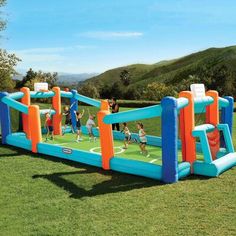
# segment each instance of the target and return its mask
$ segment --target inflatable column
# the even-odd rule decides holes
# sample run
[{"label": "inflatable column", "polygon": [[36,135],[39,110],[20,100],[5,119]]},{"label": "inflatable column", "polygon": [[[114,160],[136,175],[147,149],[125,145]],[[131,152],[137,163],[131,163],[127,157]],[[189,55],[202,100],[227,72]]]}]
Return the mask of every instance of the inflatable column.
[{"label": "inflatable column", "polygon": [[178,119],[177,102],[175,98],[170,97],[166,97],[161,100],[162,112],[161,122],[162,132],[162,180],[166,183],[173,183],[178,181],[178,126]]},{"label": "inflatable column", "polygon": [[30,133],[32,144],[32,152],[37,153],[37,147],[38,143],[42,142],[41,124],[40,113],[39,106],[35,105],[31,105],[30,107],[29,105],[29,110],[28,114],[29,120],[29,125]]},{"label": "inflatable column", "polygon": [[[206,123],[208,123],[214,125],[216,128],[219,123],[219,96],[217,91],[209,90],[211,91],[207,91],[206,96],[211,96],[214,100],[214,102],[208,106],[206,108]],[[212,158],[214,161],[216,158],[217,152],[219,151],[220,145],[220,134],[217,128],[214,131],[207,134],[210,148],[211,152]]]},{"label": "inflatable column", "polygon": [[97,115],[98,117],[98,122],[100,135],[100,139],[102,158],[102,165],[103,169],[108,170],[110,169],[110,159],[114,157],[114,148],[112,126],[104,123],[103,120],[103,119],[106,115],[110,114],[109,106],[108,101],[103,100],[101,104],[101,109],[98,113]]},{"label": "inflatable column", "polygon": [[184,91],[180,92],[179,97],[183,97],[188,99],[189,103],[184,109],[181,109],[180,114],[180,131],[182,146],[182,152],[183,160],[192,164],[196,159],[196,143],[195,139],[192,135],[192,131],[194,130],[195,126],[194,105],[194,101],[192,92],[188,91]]},{"label": "inflatable column", "polygon": [[73,95],[73,96],[70,100],[70,111],[72,124],[73,130],[76,130],[76,116],[75,112],[78,111],[78,101],[79,100],[75,99],[75,94],[76,96],[77,92],[76,90],[71,90],[71,92]]},{"label": "inflatable column", "polygon": [[229,129],[231,134],[232,134],[233,122],[233,117],[234,105],[234,101],[233,97],[227,96],[223,98],[225,98],[229,102],[229,106],[225,107],[222,108],[221,121],[222,124],[228,124]]},{"label": "inflatable column", "polygon": [[61,106],[61,98],[60,89],[59,87],[55,87],[52,89],[55,94],[52,99],[52,101],[53,109],[54,109],[56,113],[53,116],[53,121],[54,135],[61,135],[62,133],[61,125],[62,121]]},{"label": "inflatable column", "polygon": [[[30,105],[30,89],[26,87],[24,87],[19,90],[23,93],[24,93],[24,95],[22,99],[21,98],[21,103],[29,107]],[[23,131],[25,133],[27,138],[30,139],[29,125],[28,114],[26,114],[22,113],[22,117]]]},{"label": "inflatable column", "polygon": [[2,140],[2,144],[6,144],[6,139],[7,135],[11,134],[11,123],[10,114],[10,110],[9,106],[2,102],[1,99],[6,96],[8,96],[8,93],[6,92],[0,92],[0,116],[1,128]]}]

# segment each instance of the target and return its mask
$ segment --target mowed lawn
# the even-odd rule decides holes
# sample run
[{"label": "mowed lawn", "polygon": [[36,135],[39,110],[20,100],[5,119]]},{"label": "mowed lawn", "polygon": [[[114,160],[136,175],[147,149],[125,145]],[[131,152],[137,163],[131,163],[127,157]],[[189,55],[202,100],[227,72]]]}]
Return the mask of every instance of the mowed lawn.
[{"label": "mowed lawn", "polygon": [[[41,155],[35,154],[8,146],[0,146],[0,235],[137,235],[236,235],[236,168],[231,169],[217,178],[207,178],[196,176],[189,177],[175,184],[167,185],[145,178],[108,171],[72,162]],[[160,134],[160,119],[151,119],[144,121],[145,128],[148,134],[156,135]],[[131,131],[136,131],[135,122],[129,124]],[[236,121],[234,127],[234,142],[236,145]],[[86,113],[82,123],[88,118]],[[91,112],[97,112],[90,107]]]}]

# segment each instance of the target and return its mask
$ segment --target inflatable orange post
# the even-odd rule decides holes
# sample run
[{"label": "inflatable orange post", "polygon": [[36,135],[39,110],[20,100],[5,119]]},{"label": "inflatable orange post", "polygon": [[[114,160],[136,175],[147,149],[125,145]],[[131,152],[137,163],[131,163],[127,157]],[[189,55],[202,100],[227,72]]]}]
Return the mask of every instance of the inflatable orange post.
[{"label": "inflatable orange post", "polygon": [[[24,95],[22,99],[21,98],[21,102],[25,105],[29,107],[30,105],[30,89],[26,87],[24,87],[19,90],[23,93],[24,93]],[[22,117],[23,131],[26,135],[27,138],[30,139],[29,125],[28,114],[26,114],[22,113]]]},{"label": "inflatable orange post", "polygon": [[98,123],[100,135],[100,140],[102,159],[102,165],[103,169],[108,170],[110,169],[110,159],[114,157],[114,146],[113,139],[112,126],[104,123],[103,120],[103,119],[106,115],[110,114],[108,101],[104,100],[103,100],[101,104],[101,109],[98,113],[97,115],[98,117]]},{"label": "inflatable orange post", "polygon": [[61,125],[62,121],[61,106],[61,98],[60,89],[59,87],[55,87],[51,90],[53,90],[55,94],[53,98],[52,99],[52,104],[54,111],[55,109],[56,114],[54,115],[53,116],[53,121],[54,135],[61,135],[62,133]]},{"label": "inflatable orange post", "polygon": [[194,130],[195,126],[194,106],[194,102],[193,95],[190,91],[184,91],[179,94],[179,97],[183,97],[188,99],[189,101],[189,105],[184,108],[180,111],[180,132],[182,144],[182,151],[183,161],[186,161],[191,163],[192,164],[196,159],[196,143],[195,139],[192,135],[192,131]]},{"label": "inflatable orange post", "polygon": [[[217,126],[219,123],[219,96],[217,91],[216,91],[211,90],[206,93],[207,96],[211,96],[214,100],[214,103],[213,103],[206,108],[206,123],[213,124],[211,125]],[[216,129],[212,132],[207,134],[213,160],[217,159],[216,158],[216,155],[219,150],[220,146],[220,134],[218,130]]]},{"label": "inflatable orange post", "polygon": [[29,108],[28,116],[29,122],[29,128],[31,137],[32,145],[32,152],[37,153],[37,144],[40,142],[42,142],[41,125],[40,114],[39,106],[35,105],[30,105]]}]

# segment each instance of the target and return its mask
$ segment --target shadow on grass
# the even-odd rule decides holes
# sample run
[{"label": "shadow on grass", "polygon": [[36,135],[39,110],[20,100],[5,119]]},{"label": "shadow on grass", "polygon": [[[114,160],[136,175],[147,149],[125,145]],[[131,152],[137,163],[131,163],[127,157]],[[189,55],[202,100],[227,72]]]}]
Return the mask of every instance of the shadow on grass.
[{"label": "shadow on grass", "polygon": [[[9,145],[4,145],[0,144],[1,151],[0,154],[0,158],[3,157],[11,157],[25,155],[31,155],[31,153],[29,153],[29,151],[22,149]],[[1,143],[1,138],[0,141]],[[11,153],[8,152],[10,151]],[[6,154],[5,152],[6,150]]]},{"label": "shadow on grass", "polygon": [[[146,188],[162,184],[160,182],[140,177],[129,175],[124,174],[120,174],[116,172],[110,171],[104,171],[100,169],[93,167],[89,167],[84,165],[80,165],[79,168],[85,168],[85,170],[76,171],[72,172],[62,172],[50,174],[42,175],[36,175],[32,178],[42,178],[47,180],[66,191],[71,194],[70,197],[72,198],[79,199],[85,197],[92,197],[105,194],[129,191],[135,189]],[[69,175],[76,175],[91,174],[93,173],[97,173],[104,176],[109,176],[111,179],[103,181],[92,186],[91,190],[87,190],[79,186],[75,183],[69,180],[64,178]]]},{"label": "shadow on grass", "polygon": [[[1,150],[5,151],[6,149],[6,154],[2,153],[0,155],[5,157],[9,156],[20,156],[24,155],[33,158],[42,159],[48,161],[65,164],[80,169],[80,170],[72,172],[62,172],[43,175],[35,175],[31,178],[41,178],[45,179],[49,181],[60,188],[61,188],[69,193],[71,198],[79,199],[85,197],[90,197],[112,193],[122,192],[129,191],[135,189],[146,188],[163,184],[163,183],[153,180],[147,178],[129,175],[112,171],[105,171],[100,168],[95,167],[86,165],[68,160],[63,159],[45,155],[32,153],[26,150],[11,146],[7,145],[0,145]],[[66,176],[73,175],[83,175],[92,174],[96,173],[102,176],[110,177],[108,180],[106,177],[106,180],[99,183],[94,184],[90,190],[87,190],[79,186],[79,183],[73,182],[65,178]]]},{"label": "shadow on grass", "polygon": [[[144,177],[135,176],[127,174],[120,173],[112,171],[105,171],[99,168],[63,159],[45,155],[31,153],[31,152],[14,147],[10,146],[4,146],[0,145],[0,147],[9,150],[14,151],[14,153],[6,154],[0,154],[3,156],[15,156],[26,155],[30,157],[41,159],[48,161],[52,161],[58,163],[60,163],[71,166],[76,168],[80,168],[80,170],[71,172],[61,172],[49,174],[41,175],[35,175],[31,177],[34,179],[41,178],[45,179],[49,181],[58,187],[68,192],[71,198],[80,199],[86,197],[92,197],[112,193],[124,192],[136,189],[146,188],[165,184],[156,180],[152,180]],[[88,190],[65,178],[66,176],[73,175],[83,175],[92,174],[97,173],[101,175],[111,177],[104,181],[94,184],[91,189]],[[208,177],[192,175],[185,178],[180,181],[193,180],[205,180],[212,179]]]},{"label": "shadow on grass", "polygon": [[216,178],[215,177],[211,177],[207,176],[197,175],[192,174],[184,178],[179,180],[179,181],[183,182],[181,181],[185,182],[183,181],[190,181],[190,180],[192,181],[197,180],[195,181],[200,181],[204,180],[204,181],[212,179]]}]

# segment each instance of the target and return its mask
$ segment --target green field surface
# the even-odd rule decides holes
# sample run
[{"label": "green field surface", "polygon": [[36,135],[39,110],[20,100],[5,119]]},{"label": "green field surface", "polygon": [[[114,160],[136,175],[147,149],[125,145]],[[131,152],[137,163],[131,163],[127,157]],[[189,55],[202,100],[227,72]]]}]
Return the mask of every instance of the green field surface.
[{"label": "green field surface", "polygon": [[[39,154],[33,154],[27,151],[9,146],[0,145],[0,236],[53,235],[71,236],[84,235],[168,235],[236,235],[236,223],[235,219],[236,211],[236,167],[229,170],[217,178],[210,178],[199,176],[190,176],[174,184],[169,185],[146,178],[110,171],[105,171],[99,168]],[[143,120],[147,134],[160,135],[160,119]],[[132,144],[127,151],[134,150],[138,157],[149,161],[145,157],[139,156],[138,146]],[[88,142],[85,135],[82,145],[86,144],[88,149],[92,146],[99,146],[98,142],[94,144]],[[236,122],[234,122],[234,132],[233,139],[236,146]],[[135,122],[129,124],[131,131],[136,132]],[[71,138],[64,137],[75,145],[74,141],[75,137],[71,134]],[[155,148],[154,155],[160,155],[160,150]],[[115,142],[115,146],[122,146],[122,142]],[[81,123],[86,122],[87,114]],[[56,137],[55,141],[62,142],[64,138],[60,141]],[[13,116],[15,123],[18,117]],[[94,108],[90,108],[92,112],[96,112]],[[80,109],[87,108],[80,105]]]},{"label": "green field surface", "polygon": [[[114,146],[115,156],[120,157],[122,157],[127,159],[140,160],[138,161],[148,162],[156,164],[162,164],[161,157],[162,153],[162,149],[159,147],[147,146],[147,149],[150,156],[148,157],[145,156],[140,153],[140,149],[138,144],[137,143],[133,143],[128,146],[128,149],[123,149],[124,145],[125,144],[121,141],[115,140],[114,142]],[[82,137],[82,141],[78,142],[75,141],[76,137],[75,134],[66,134],[63,136],[56,136],[54,137],[54,141],[49,140],[45,143],[50,143],[52,144],[79,150],[90,152],[101,153],[100,142],[100,138],[98,137],[95,143],[94,141],[91,142],[89,141],[89,137],[87,135],[83,135]],[[45,142],[45,137],[44,140]]]},{"label": "green field surface", "polygon": [[[131,143],[128,147],[128,149],[123,149],[124,145],[123,141],[114,140],[114,146],[115,156],[118,157],[146,162],[152,163],[155,164],[162,165],[162,151],[161,147],[152,146],[148,145],[146,147],[149,156],[148,157],[140,153],[139,143]],[[69,133],[62,136],[55,136],[53,141],[49,139],[46,141],[45,134],[43,138],[43,139],[45,143],[47,143],[64,147],[90,152],[101,153],[100,142],[100,138],[98,137],[96,138],[96,142],[92,141],[90,143],[89,136],[85,135],[82,136],[82,141],[78,142],[76,142],[76,138],[75,134],[71,134]],[[182,154],[181,150],[179,150],[178,155],[178,161],[182,163]],[[198,154],[198,159],[203,159],[202,154]]]}]

